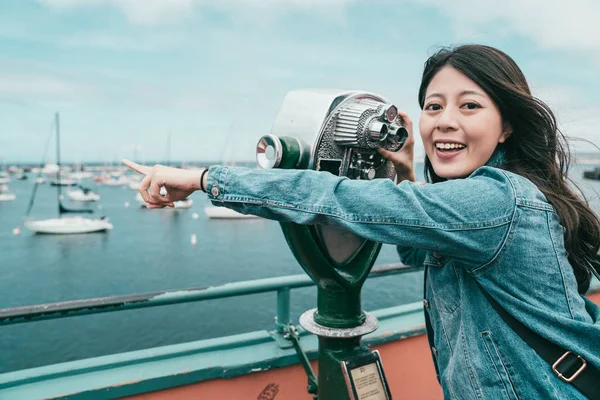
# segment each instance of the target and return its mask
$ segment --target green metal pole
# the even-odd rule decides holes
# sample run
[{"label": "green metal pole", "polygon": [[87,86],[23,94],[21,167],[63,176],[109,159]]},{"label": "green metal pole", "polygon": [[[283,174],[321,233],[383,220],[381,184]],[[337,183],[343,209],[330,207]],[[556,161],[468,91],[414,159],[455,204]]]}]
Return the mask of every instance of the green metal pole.
[{"label": "green metal pole", "polygon": [[365,315],[361,308],[360,288],[356,289],[350,289],[330,290],[319,288],[317,301],[318,303],[318,309],[314,316],[316,322],[324,326],[335,328],[350,328],[355,327],[361,324],[365,321]]},{"label": "green metal pole", "polygon": [[277,291],[277,317],[276,326],[278,332],[282,333],[286,330],[284,329],[290,322],[290,288],[282,288]]},{"label": "green metal pole", "polygon": [[319,354],[318,377],[318,400],[350,400],[347,386],[342,371],[342,362],[355,356],[371,352],[368,348],[361,344],[361,337],[343,339],[319,337]]},{"label": "green metal pole", "polygon": [[[372,353],[370,349],[361,343],[362,335],[358,334],[356,336],[345,338],[336,338],[319,336],[318,392],[318,400],[350,400],[347,383],[343,371],[342,361]],[[333,291],[318,287],[318,308],[314,315],[315,322],[326,327],[347,329],[361,326],[365,320],[365,314],[360,307],[360,288],[352,288],[355,290]]]}]

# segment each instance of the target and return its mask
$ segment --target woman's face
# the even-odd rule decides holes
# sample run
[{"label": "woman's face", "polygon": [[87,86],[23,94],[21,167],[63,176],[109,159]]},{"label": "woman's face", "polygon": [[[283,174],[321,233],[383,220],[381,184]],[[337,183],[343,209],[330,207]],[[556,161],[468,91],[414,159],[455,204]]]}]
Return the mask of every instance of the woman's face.
[{"label": "woman's face", "polygon": [[510,134],[511,129],[503,126],[503,122],[498,108],[488,95],[473,81],[451,66],[444,66],[432,79],[427,89],[423,110],[420,117],[419,128],[426,153],[436,174],[441,177],[449,179],[465,177],[469,175],[488,161],[498,144],[503,143]]}]

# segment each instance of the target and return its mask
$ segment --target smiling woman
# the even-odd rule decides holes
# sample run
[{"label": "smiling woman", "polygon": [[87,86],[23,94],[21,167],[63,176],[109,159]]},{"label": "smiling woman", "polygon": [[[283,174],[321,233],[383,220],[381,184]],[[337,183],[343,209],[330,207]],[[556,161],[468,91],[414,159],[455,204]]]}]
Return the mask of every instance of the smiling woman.
[{"label": "smiling woman", "polygon": [[[600,308],[582,296],[590,286],[591,275],[599,273],[600,222],[593,212],[567,185],[568,150],[550,109],[532,95],[523,74],[513,60],[501,51],[481,44],[441,50],[426,61],[418,99],[423,110],[419,124],[427,156],[425,161],[426,177],[433,185],[414,184],[412,123],[406,112],[397,112],[408,132],[407,145],[398,151],[379,152],[395,164],[399,185],[388,179],[354,180],[331,172],[303,170],[258,170],[217,166],[192,174],[176,169],[157,166],[151,168],[126,162],[145,177],[140,191],[153,209],[168,206],[180,196],[201,188],[213,204],[279,221],[307,224],[337,225],[365,239],[397,245],[403,263],[425,265],[425,316],[433,360],[446,398],[600,398],[597,383],[600,379]],[[158,192],[161,186],[168,188],[165,197]]]}]

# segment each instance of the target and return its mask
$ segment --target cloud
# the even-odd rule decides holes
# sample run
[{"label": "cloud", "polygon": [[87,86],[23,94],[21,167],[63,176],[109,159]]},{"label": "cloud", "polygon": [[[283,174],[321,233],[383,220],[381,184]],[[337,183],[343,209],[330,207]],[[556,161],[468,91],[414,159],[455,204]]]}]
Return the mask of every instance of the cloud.
[{"label": "cloud", "polygon": [[41,4],[47,7],[60,10],[67,10],[79,8],[85,8],[105,6],[113,7],[125,15],[128,21],[137,24],[152,24],[160,22],[164,23],[179,20],[190,14],[194,4],[194,0],[90,0],[86,1],[70,0],[38,0]]},{"label": "cloud", "polygon": [[451,19],[452,26],[457,40],[472,40],[474,35],[483,34],[487,37],[494,36],[503,36],[513,33],[532,40],[543,49],[574,51],[572,50],[587,51],[600,50],[600,26],[597,22],[600,17],[600,3],[596,0],[571,0],[567,1],[549,0],[479,0],[475,8],[471,0],[455,0],[451,2],[443,2],[431,0],[412,0],[417,4],[437,9],[443,14]]},{"label": "cloud", "polygon": [[0,73],[0,97],[5,97],[15,101],[22,101],[27,102],[33,99],[35,101],[46,101],[48,100],[66,102],[76,102],[84,98],[90,98],[92,95],[92,90],[88,85],[77,83],[52,76],[33,74]]},{"label": "cloud", "polygon": [[549,105],[556,117],[560,128],[566,136],[575,139],[585,139],[581,141],[576,140],[572,141],[573,148],[582,151],[595,151],[594,146],[584,142],[589,141],[600,147],[600,130],[597,129],[600,124],[600,104],[596,103],[587,103],[582,101],[581,89],[576,88],[572,86],[558,85],[546,85],[540,86],[532,85],[532,91],[535,96]]},{"label": "cloud", "polygon": [[[217,10],[235,14],[250,12],[252,15],[256,12],[263,13],[268,12],[270,16],[262,15],[269,18],[275,14],[279,14],[295,10],[304,10],[313,11],[337,9],[341,15],[343,11],[340,7],[355,0],[330,0],[326,1],[316,0],[224,0],[217,2],[202,0],[90,0],[86,1],[78,0],[37,0],[44,6],[55,9],[62,10],[90,7],[109,6],[116,9],[124,15],[128,21],[134,24],[149,25],[178,22],[192,16],[194,12],[199,9]],[[323,14],[335,18],[337,14]]]},{"label": "cloud", "polygon": [[146,33],[142,36],[134,33],[124,34],[111,34],[103,32],[87,32],[74,36],[67,36],[52,38],[48,40],[63,47],[70,48],[90,48],[105,49],[115,51],[126,51],[153,52],[165,50],[169,50],[181,45],[185,40],[181,36],[174,34],[164,34]]}]

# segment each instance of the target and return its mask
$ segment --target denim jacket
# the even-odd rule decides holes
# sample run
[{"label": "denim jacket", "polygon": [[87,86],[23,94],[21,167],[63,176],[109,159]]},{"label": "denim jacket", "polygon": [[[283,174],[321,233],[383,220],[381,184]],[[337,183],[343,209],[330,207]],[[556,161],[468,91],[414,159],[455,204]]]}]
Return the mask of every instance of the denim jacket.
[{"label": "denim jacket", "polygon": [[600,368],[600,308],[578,293],[577,283],[564,246],[563,230],[556,212],[536,186],[523,177],[497,168],[503,159],[502,150],[497,150],[488,163],[466,178],[421,186],[406,180],[397,185],[389,179],[366,181],[349,179],[311,170],[260,170],[215,166],[209,169],[207,184],[208,195],[213,204],[274,220],[308,224],[336,224],[368,240],[397,245],[401,260],[408,264],[426,265],[425,311],[431,320],[432,353],[446,399],[585,399],[575,387],[559,379],[548,364],[507,325],[482,294],[477,282],[515,318],[543,337],[581,356],[596,368]]}]

